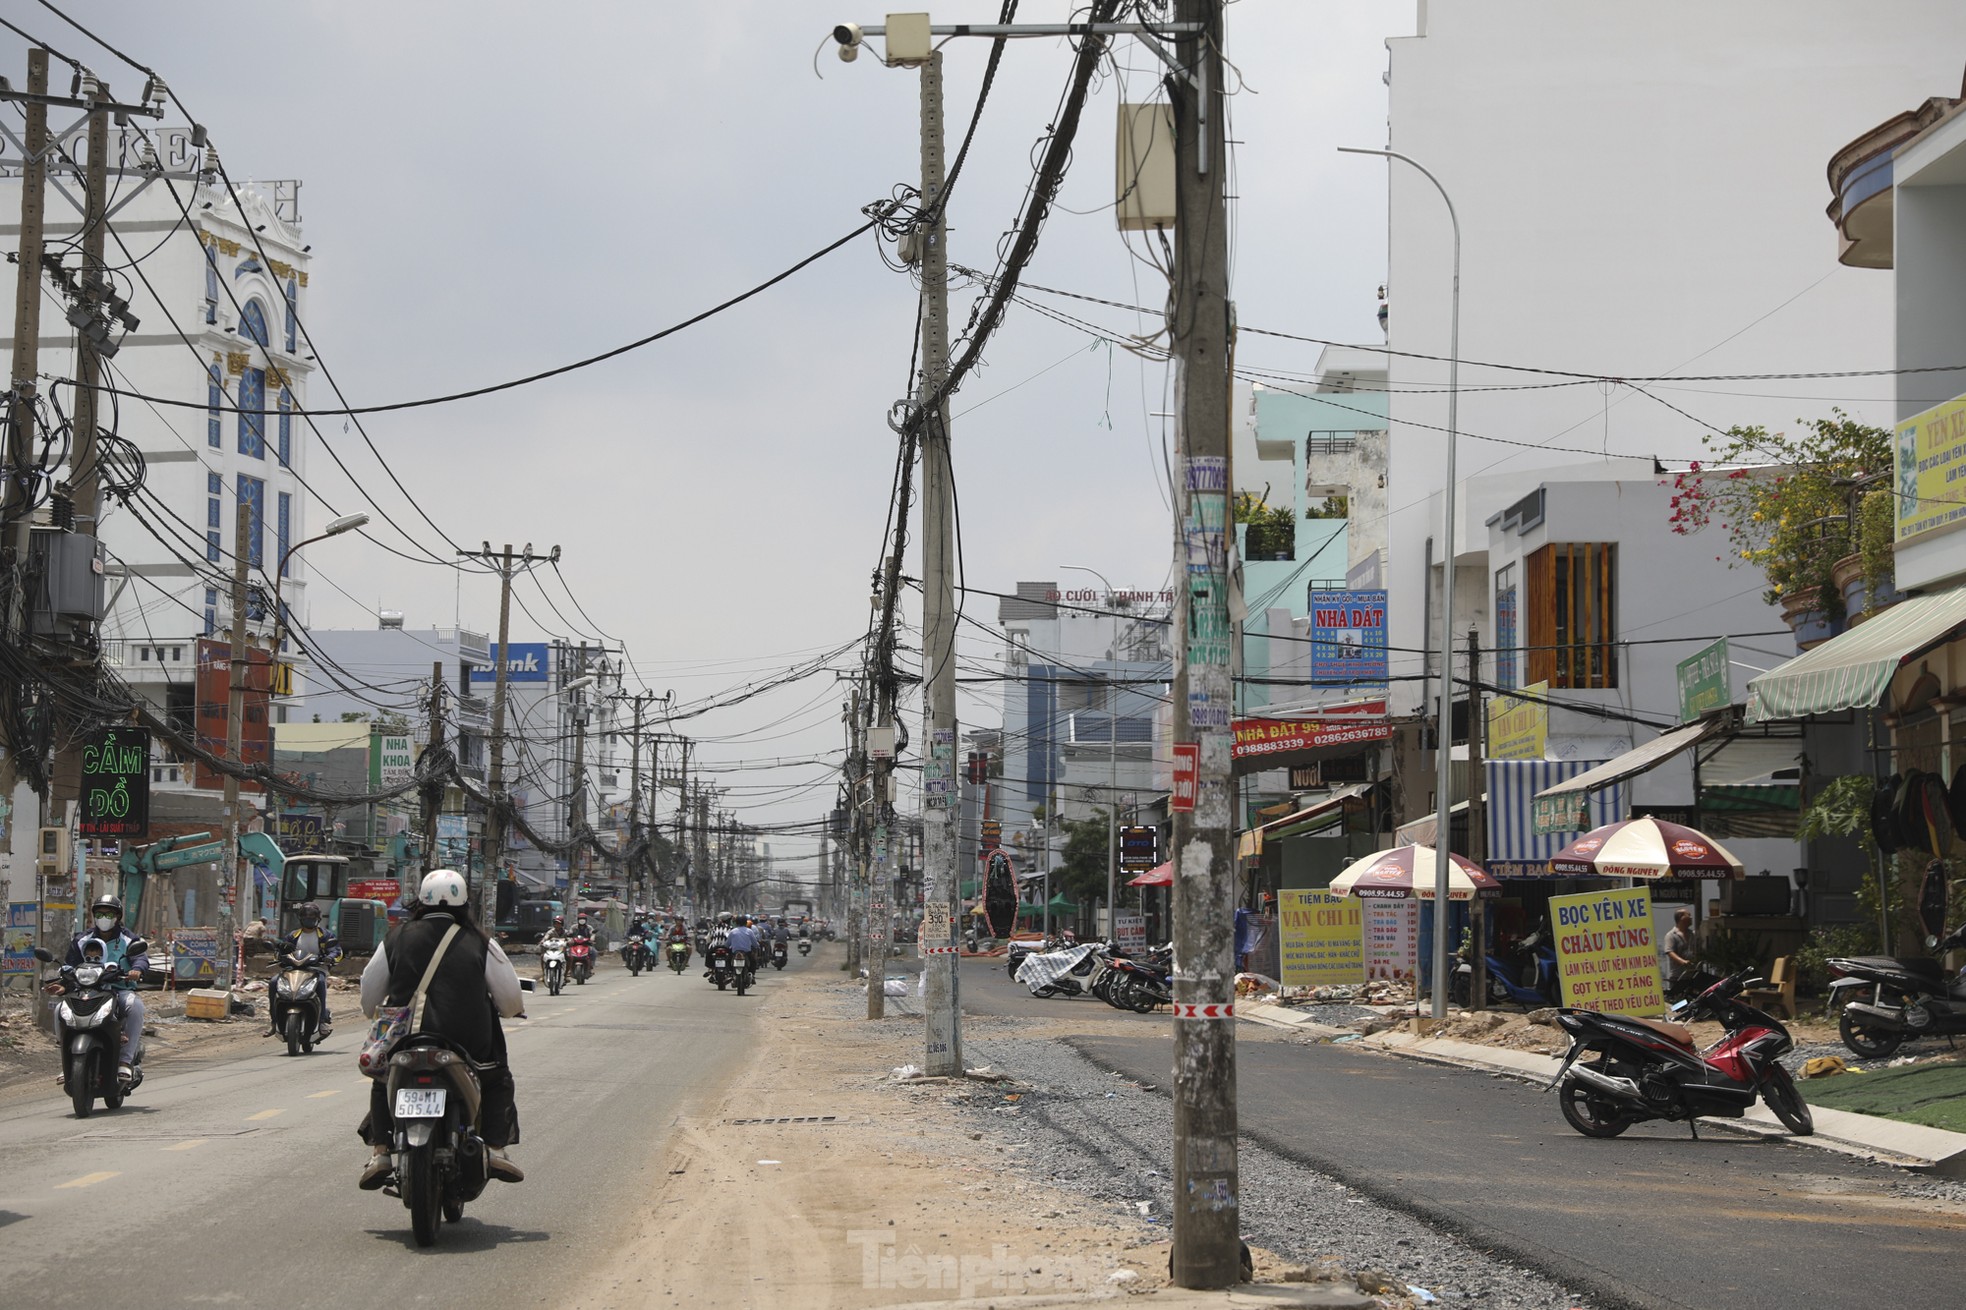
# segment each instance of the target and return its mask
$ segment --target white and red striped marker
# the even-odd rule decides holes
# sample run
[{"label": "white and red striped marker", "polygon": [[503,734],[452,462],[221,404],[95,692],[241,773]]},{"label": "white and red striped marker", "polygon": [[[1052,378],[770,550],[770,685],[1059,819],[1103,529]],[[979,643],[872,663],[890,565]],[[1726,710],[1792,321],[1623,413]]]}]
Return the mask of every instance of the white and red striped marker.
[{"label": "white and red striped marker", "polygon": [[925,955],[958,954],[961,948],[953,946],[924,946],[918,949]]},{"label": "white and red striped marker", "polygon": [[1172,1006],[1176,1019],[1226,1019],[1234,1017],[1234,1006],[1233,1002],[1219,1003],[1177,1003]]}]

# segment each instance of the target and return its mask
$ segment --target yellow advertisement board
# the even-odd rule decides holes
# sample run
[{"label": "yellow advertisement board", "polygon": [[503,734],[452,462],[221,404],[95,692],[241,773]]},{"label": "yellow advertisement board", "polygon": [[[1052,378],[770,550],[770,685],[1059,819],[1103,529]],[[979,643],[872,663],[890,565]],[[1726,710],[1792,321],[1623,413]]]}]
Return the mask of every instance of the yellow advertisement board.
[{"label": "yellow advertisement board", "polygon": [[1543,759],[1546,753],[1548,730],[1547,681],[1540,681],[1520,689],[1537,700],[1526,699],[1500,694],[1488,704],[1484,754],[1486,758],[1500,760]]},{"label": "yellow advertisement board", "polygon": [[1966,521],[1966,398],[1960,396],[1897,423],[1894,450],[1896,505],[1896,541],[1901,542]]},{"label": "yellow advertisement board", "polygon": [[1650,889],[1636,888],[1554,897],[1549,901],[1564,1005],[1611,1014],[1657,1017],[1667,1011],[1654,933]]},{"label": "yellow advertisement board", "polygon": [[1321,891],[1282,890],[1278,892],[1280,982],[1287,986],[1316,986],[1363,983],[1366,979],[1362,905],[1355,897],[1336,897]]}]

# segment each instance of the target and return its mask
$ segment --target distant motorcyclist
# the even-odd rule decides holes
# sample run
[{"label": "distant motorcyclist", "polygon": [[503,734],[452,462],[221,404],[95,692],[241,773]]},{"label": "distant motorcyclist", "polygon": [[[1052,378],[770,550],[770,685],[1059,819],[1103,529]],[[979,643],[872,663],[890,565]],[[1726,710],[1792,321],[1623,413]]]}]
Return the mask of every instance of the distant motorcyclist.
[{"label": "distant motorcyclist", "polygon": [[797,935],[800,940],[809,940],[812,932],[809,918],[802,916],[797,927]]},{"label": "distant motorcyclist", "polygon": [[711,947],[728,945],[730,934],[735,926],[734,917],[730,911],[720,911],[716,917],[715,925],[710,934]]},{"label": "distant motorcyclist", "polygon": [[[315,976],[321,1009],[318,1039],[324,1039],[331,1035],[332,1029],[329,999],[328,971],[342,958],[343,953],[336,936],[322,926],[319,906],[306,902],[298,910],[299,926],[282,938],[277,947],[279,964],[285,969],[304,968]],[[303,965],[301,961],[311,958],[312,962]]]},{"label": "distant motorcyclist", "polygon": [[728,930],[726,942],[734,956],[741,956],[745,962],[744,967],[755,973],[759,967],[756,955],[758,944],[758,934],[747,919],[737,923]]},{"label": "distant motorcyclist", "polygon": [[781,915],[772,922],[772,941],[777,942],[789,942],[790,934],[786,919]]},{"label": "distant motorcyclist", "polygon": [[585,912],[580,912],[571,933],[572,940],[583,940],[592,942],[595,936],[595,931],[593,926],[589,921]]},{"label": "distant motorcyclist", "polygon": [[[524,1174],[506,1152],[519,1135],[513,1084],[500,1017],[518,1017],[525,1011],[518,976],[500,946],[485,935],[474,914],[463,875],[440,868],[425,875],[408,918],[391,928],[362,974],[361,997],[364,1014],[373,1017],[380,1005],[407,1006],[449,928],[459,926],[426,992],[424,1030],[439,1033],[463,1048],[476,1064],[482,1096],[480,1122],[490,1176],[509,1182],[523,1182]],[[391,1117],[385,1078],[372,1079],[371,1109],[360,1130],[375,1151],[359,1179],[364,1191],[383,1187],[390,1179]]]},{"label": "distant motorcyclist", "polygon": [[[124,929],[122,902],[111,894],[99,895],[90,907],[92,929],[71,939],[64,963],[71,968],[80,966],[99,950],[102,963],[116,965],[122,972],[108,987],[117,993],[115,1004],[122,1030],[118,1075],[125,1084],[133,1079],[132,1067],[137,1061],[146,1007],[133,989],[149,965],[149,943]],[[66,1033],[57,1031],[58,1049],[66,1050]]]}]

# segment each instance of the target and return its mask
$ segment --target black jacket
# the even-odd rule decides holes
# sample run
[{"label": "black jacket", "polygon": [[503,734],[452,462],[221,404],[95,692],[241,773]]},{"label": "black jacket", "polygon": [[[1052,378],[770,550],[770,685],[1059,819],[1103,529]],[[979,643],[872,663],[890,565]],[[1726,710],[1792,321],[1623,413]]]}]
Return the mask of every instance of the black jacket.
[{"label": "black jacket", "polygon": [[[487,948],[484,939],[466,927],[453,938],[426,994],[422,1030],[439,1033],[460,1044],[475,1060],[503,1061],[505,1052],[504,1037],[486,985]],[[388,1005],[407,1005],[443,936],[456,921],[450,914],[433,913],[392,926],[382,946],[389,962]]]}]

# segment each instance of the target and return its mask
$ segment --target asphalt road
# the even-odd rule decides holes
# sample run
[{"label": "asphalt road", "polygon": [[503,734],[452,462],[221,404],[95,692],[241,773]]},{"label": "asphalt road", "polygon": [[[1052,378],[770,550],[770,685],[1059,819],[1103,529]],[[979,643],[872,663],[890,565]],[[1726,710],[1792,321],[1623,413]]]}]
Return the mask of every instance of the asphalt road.
[{"label": "asphalt road", "polygon": [[[716,991],[696,970],[627,975],[616,957],[588,985],[528,998],[529,1020],[507,1022],[523,1136],[513,1153],[529,1176],[522,1185],[493,1184],[428,1251],[417,1248],[401,1201],[354,1185],[368,1152],[353,1131],[366,1108],[367,1082],[353,1067],[361,1029],[345,1001],[335,1037],[311,1056],[290,1059],[272,1038],[256,1054],[152,1074],[123,1109],[79,1120],[54,1092],[0,1109],[0,1282],[8,1305],[93,1305],[137,1297],[150,1305],[225,1300],[311,1305],[547,1303],[630,1232],[626,1218],[657,1178],[674,1120],[712,1104],[755,1042],[754,1000]],[[815,965],[793,960],[784,976]]]},{"label": "asphalt road", "polygon": [[[1776,1310],[1815,1307],[1957,1305],[1959,1258],[1966,1216],[1895,1193],[1905,1174],[1826,1152],[1712,1131],[1695,1142],[1684,1125],[1645,1125],[1607,1142],[1587,1139],[1568,1129],[1552,1096],[1516,1081],[1328,1045],[1244,1041],[1237,1045],[1240,1130],[1268,1148],[1552,1276],[1608,1305]],[[1165,1015],[1138,1039],[1087,1036],[1070,1042],[1096,1064],[1163,1087],[1170,1079],[1171,1045]],[[1244,1177],[1245,1190],[1262,1187],[1261,1177]],[[964,996],[997,991],[987,983]]]}]

